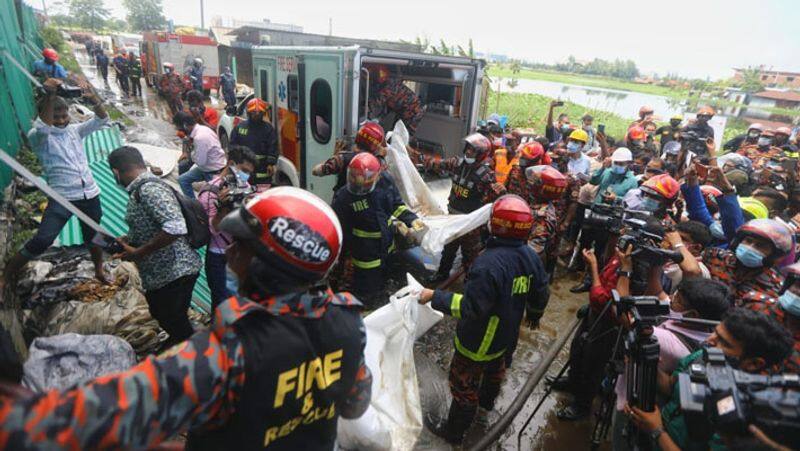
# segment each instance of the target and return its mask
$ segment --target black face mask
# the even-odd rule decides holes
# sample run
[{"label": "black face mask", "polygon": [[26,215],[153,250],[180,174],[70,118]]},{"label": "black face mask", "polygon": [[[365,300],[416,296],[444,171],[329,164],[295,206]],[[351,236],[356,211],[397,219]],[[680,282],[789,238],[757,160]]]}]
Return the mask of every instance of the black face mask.
[{"label": "black face mask", "polygon": [[681,121],[677,121],[677,120],[675,121],[670,121],[670,123],[671,127],[675,128],[679,126],[681,123]]}]

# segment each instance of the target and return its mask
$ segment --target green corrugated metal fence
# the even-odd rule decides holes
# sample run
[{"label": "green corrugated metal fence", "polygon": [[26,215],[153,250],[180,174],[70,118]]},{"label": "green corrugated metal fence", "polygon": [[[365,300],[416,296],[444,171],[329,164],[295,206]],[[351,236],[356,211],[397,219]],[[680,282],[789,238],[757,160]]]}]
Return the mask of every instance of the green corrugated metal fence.
[{"label": "green corrugated metal fence", "polygon": [[[100,224],[117,237],[127,234],[128,228],[125,220],[128,198],[128,193],[117,184],[107,161],[108,154],[113,150],[125,144],[118,128],[114,127],[100,130],[84,138],[83,144],[93,176],[101,192],[100,198],[103,216]],[[206,312],[210,311],[210,294],[204,268],[195,285],[193,296],[193,307],[198,310]],[[58,236],[58,244],[64,246],[80,245],[84,243],[77,218],[72,217]],[[200,251],[201,257],[204,261],[206,249]]]},{"label": "green corrugated metal fence", "polygon": [[[38,25],[32,8],[19,1],[9,0],[0,0],[0,110],[2,114],[0,121],[0,148],[14,156],[23,142],[22,134],[29,129],[35,116],[34,97],[31,83],[11,61],[11,57],[24,67],[31,68],[34,56],[31,51],[24,48],[27,43],[41,49],[42,42],[38,29]],[[0,168],[0,191],[6,187],[11,178],[11,170],[3,164]]]}]

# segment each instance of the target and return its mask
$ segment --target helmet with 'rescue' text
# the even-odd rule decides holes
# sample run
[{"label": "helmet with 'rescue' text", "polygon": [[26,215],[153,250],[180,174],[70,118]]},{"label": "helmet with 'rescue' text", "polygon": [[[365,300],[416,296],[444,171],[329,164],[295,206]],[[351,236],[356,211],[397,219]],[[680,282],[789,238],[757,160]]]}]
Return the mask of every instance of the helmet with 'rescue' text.
[{"label": "helmet with 'rescue' text", "polygon": [[537,198],[548,200],[556,200],[561,198],[567,187],[567,179],[561,172],[549,165],[539,165],[526,168],[525,173],[528,184],[534,196]]},{"label": "helmet with 'rescue' text", "polygon": [[504,238],[522,240],[526,240],[530,234],[532,226],[533,216],[529,205],[519,196],[512,194],[507,194],[497,199],[492,205],[489,224],[489,230],[492,235],[497,237]]},{"label": "helmet with 'rescue' text", "polygon": [[373,153],[377,152],[384,144],[385,133],[383,128],[376,122],[365,122],[359,129],[356,135],[355,140],[356,146],[363,150]]}]

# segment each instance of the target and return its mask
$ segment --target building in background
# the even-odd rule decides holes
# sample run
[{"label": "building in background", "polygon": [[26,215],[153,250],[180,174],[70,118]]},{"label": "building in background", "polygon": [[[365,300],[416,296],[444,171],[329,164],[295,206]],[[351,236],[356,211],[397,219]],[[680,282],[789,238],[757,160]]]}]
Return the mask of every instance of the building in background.
[{"label": "building in background", "polygon": [[[764,86],[774,87],[775,86],[784,86],[789,88],[800,89],[800,72],[779,71],[771,70],[761,67],[759,79]],[[743,72],[747,70],[742,68],[734,68],[734,79],[739,80],[743,80]]]}]

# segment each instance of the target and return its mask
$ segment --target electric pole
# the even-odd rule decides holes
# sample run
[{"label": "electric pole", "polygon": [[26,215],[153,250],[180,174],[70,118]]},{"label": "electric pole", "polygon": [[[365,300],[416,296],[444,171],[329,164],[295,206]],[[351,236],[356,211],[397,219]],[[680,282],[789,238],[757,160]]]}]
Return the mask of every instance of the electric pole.
[{"label": "electric pole", "polygon": [[203,0],[200,0],[200,9],[201,29],[204,29],[204,4]]},{"label": "electric pole", "polygon": [[329,18],[329,36],[332,36],[332,18]]}]

